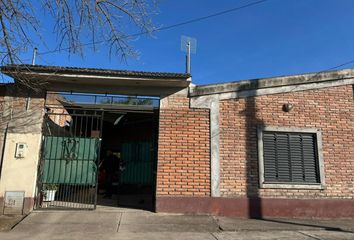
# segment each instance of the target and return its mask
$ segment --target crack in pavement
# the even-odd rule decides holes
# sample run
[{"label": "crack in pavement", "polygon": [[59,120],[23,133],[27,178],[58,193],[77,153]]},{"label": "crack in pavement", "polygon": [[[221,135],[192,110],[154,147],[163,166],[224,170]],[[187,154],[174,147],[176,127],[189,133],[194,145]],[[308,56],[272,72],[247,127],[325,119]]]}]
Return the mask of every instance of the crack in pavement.
[{"label": "crack in pavement", "polygon": [[212,218],[215,223],[220,231],[224,231],[224,230],[221,225],[220,226],[219,220],[216,216],[212,216]]},{"label": "crack in pavement", "polygon": [[119,232],[119,230],[121,223],[123,213],[120,213],[119,218],[117,225],[117,229],[116,232]]},{"label": "crack in pavement", "polygon": [[318,236],[314,236],[310,234],[299,231],[297,232],[305,236],[318,240],[325,240],[325,239],[317,237]]},{"label": "crack in pavement", "polygon": [[219,240],[215,234],[211,232],[208,233],[216,240]]}]

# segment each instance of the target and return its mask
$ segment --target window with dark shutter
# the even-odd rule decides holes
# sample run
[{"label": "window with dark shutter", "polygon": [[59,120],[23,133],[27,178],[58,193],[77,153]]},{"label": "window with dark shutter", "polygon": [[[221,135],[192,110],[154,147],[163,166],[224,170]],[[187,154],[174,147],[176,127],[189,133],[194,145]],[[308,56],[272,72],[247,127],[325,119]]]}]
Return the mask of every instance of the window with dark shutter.
[{"label": "window with dark shutter", "polygon": [[276,132],[271,132],[265,131],[263,134],[264,183],[312,184],[316,184],[320,183],[320,177],[316,134],[308,133]]}]

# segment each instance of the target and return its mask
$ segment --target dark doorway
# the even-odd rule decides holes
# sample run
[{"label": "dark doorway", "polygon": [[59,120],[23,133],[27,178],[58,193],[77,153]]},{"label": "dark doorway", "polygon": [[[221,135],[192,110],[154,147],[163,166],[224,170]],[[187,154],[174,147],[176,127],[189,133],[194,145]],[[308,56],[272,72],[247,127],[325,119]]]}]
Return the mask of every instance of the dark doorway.
[{"label": "dark doorway", "polygon": [[154,210],[154,205],[157,159],[158,113],[157,109],[152,111],[106,111],[103,120],[101,151],[98,186],[99,186],[97,205],[125,207],[149,210]]}]

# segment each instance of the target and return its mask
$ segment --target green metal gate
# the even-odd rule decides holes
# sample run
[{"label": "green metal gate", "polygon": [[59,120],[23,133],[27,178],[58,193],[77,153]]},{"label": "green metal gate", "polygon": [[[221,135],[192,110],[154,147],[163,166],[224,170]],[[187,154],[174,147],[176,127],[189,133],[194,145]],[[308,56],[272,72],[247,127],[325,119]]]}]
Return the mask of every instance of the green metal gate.
[{"label": "green metal gate", "polygon": [[43,138],[41,159],[37,183],[37,200],[36,204],[37,208],[76,209],[95,209],[97,198],[98,161],[99,161],[103,115],[102,111],[93,110],[69,109],[57,108],[59,109],[52,109],[45,114],[43,133]]}]

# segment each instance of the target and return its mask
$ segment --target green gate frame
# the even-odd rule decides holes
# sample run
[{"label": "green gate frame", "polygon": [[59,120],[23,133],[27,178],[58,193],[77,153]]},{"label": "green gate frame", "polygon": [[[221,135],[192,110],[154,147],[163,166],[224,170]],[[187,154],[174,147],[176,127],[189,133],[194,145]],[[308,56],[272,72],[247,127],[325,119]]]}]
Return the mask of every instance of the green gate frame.
[{"label": "green gate frame", "polygon": [[[36,208],[45,209],[96,209],[97,199],[98,177],[98,170],[101,142],[101,136],[104,112],[101,110],[79,109],[69,109],[62,106],[57,106],[61,111],[46,112],[44,116],[43,129],[43,135],[41,157],[38,169],[36,197]],[[46,190],[55,190],[59,198],[51,201],[44,204],[45,194]],[[57,117],[60,119],[57,123],[52,120]],[[72,123],[65,123],[69,119]],[[94,133],[95,130],[99,134]]]}]

